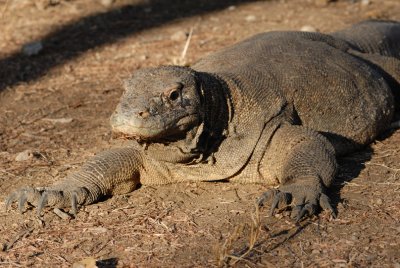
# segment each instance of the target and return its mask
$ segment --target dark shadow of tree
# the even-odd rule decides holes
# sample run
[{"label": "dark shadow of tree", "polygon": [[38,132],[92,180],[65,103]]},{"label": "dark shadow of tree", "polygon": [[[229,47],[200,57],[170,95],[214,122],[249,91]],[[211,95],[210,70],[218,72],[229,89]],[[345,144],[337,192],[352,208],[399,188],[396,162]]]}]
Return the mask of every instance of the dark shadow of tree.
[{"label": "dark shadow of tree", "polygon": [[91,49],[118,41],[120,39],[147,29],[153,28],[175,20],[222,10],[232,5],[257,1],[255,0],[234,0],[216,1],[200,0],[196,1],[188,0],[178,0],[174,1],[162,0],[149,0],[144,3],[136,5],[128,5],[103,13],[96,14],[82,18],[48,34],[42,40],[45,49],[39,55],[28,57],[21,53],[15,53],[6,58],[0,60],[0,92],[7,88],[21,82],[28,82],[39,78],[52,68],[74,58]]}]

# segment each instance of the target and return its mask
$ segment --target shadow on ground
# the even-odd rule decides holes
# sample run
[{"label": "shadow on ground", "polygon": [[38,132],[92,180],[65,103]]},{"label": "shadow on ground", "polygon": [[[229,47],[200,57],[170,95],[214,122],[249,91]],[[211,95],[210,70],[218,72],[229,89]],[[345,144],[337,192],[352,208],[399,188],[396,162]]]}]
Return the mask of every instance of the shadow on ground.
[{"label": "shadow on ground", "polygon": [[195,2],[190,0],[179,0],[175,1],[159,0],[149,0],[144,3],[136,5],[128,5],[114,9],[104,13],[100,13],[85,17],[65,26],[60,29],[50,33],[42,39],[44,48],[43,53],[32,57],[28,57],[21,53],[15,53],[6,58],[0,60],[0,92],[20,82],[28,82],[41,77],[50,69],[76,57],[90,49],[118,41],[120,39],[147,29],[153,28],[172,21],[178,19],[205,14],[211,12],[222,10],[232,5],[236,5],[244,3],[255,2],[255,0],[238,0],[216,1],[200,0]]},{"label": "shadow on ground", "polygon": [[[335,181],[333,185],[329,190],[329,195],[331,199],[334,209],[337,209],[338,204],[344,201],[341,197],[341,191],[344,186],[349,183],[354,179],[358,177],[363,169],[365,169],[365,163],[371,160],[374,152],[370,144],[362,149],[348,155],[344,156],[338,158],[338,173],[336,176]],[[391,137],[395,133],[395,129],[390,129],[380,134],[376,139],[378,141],[382,141]],[[400,114],[396,113],[396,118],[400,118]]]},{"label": "shadow on ground", "polygon": [[335,179],[334,185],[330,188],[329,193],[334,209],[337,209],[338,204],[343,202],[343,199],[341,197],[341,190],[345,185],[349,183],[354,179],[358,177],[361,172],[365,167],[365,163],[372,159],[371,158],[374,152],[372,148],[369,146],[364,149],[346,156],[340,157],[338,160],[339,169],[338,167],[338,173]]}]

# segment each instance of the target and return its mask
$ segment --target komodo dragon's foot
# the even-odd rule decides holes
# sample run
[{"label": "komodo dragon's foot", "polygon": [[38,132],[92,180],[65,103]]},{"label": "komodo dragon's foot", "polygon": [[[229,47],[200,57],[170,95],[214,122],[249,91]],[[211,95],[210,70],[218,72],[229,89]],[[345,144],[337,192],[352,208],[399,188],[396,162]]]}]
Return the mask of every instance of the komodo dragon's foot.
[{"label": "komodo dragon's foot", "polygon": [[263,206],[265,202],[271,204],[270,215],[273,216],[276,209],[280,211],[284,210],[287,208],[291,208],[291,218],[298,222],[304,218],[316,214],[319,208],[330,211],[332,216],[336,219],[336,214],[330,203],[329,197],[320,190],[316,190],[315,187],[308,187],[304,185],[293,184],[291,185],[284,185],[279,187],[279,189],[272,189],[261,195],[257,202],[258,206]]},{"label": "komodo dragon's foot", "polygon": [[84,204],[86,200],[89,195],[89,191],[83,187],[62,190],[54,188],[40,188],[26,187],[21,189],[17,190],[8,196],[5,202],[5,206],[6,212],[13,202],[18,202],[18,208],[22,214],[25,210],[26,203],[31,205],[37,207],[37,213],[39,217],[44,207],[48,206],[53,207],[62,208],[71,207],[71,213],[75,216],[79,205]]}]

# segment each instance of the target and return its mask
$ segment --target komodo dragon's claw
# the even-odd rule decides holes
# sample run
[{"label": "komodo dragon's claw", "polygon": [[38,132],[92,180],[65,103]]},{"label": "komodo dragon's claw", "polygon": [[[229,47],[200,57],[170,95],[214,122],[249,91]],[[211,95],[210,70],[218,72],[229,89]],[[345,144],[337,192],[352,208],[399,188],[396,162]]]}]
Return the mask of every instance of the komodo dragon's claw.
[{"label": "komodo dragon's claw", "polygon": [[290,194],[288,193],[282,192],[276,189],[272,189],[262,194],[257,201],[258,206],[263,206],[265,202],[269,202],[272,199],[270,211],[269,215],[271,216],[274,215],[275,210],[278,209],[280,210],[286,208],[290,203],[292,198]]},{"label": "komodo dragon's claw", "polygon": [[[19,211],[22,213],[24,212],[25,204],[27,201],[27,196],[25,192],[23,192],[20,197],[19,199],[18,206]],[[12,204],[7,204],[7,208],[6,206],[7,209],[9,205],[10,205]]]},{"label": "komodo dragon's claw", "polygon": [[5,201],[5,211],[8,211],[8,209],[12,202],[13,203],[15,200],[16,202],[16,193],[14,192],[8,196]]},{"label": "komodo dragon's claw", "polygon": [[40,216],[41,212],[43,209],[48,203],[48,194],[45,190],[45,192],[43,192],[37,206],[37,215]]},{"label": "komodo dragon's claw", "polygon": [[40,190],[32,188],[33,187],[26,187],[15,191],[7,197],[5,202],[5,206],[6,212],[13,202],[18,202],[18,208],[21,213],[23,213],[25,209],[25,204],[34,200],[36,200],[41,197],[40,196]]},{"label": "komodo dragon's claw", "polygon": [[18,190],[14,192],[6,198],[5,202],[5,206],[6,212],[13,202],[18,202],[18,209],[22,214],[25,210],[25,206],[27,203],[37,207],[37,215],[40,216],[45,206],[51,206],[61,208],[71,206],[71,214],[76,215],[78,206],[78,191],[85,190],[81,188],[76,190],[68,191],[57,190],[49,189],[44,188],[38,189],[31,187],[27,187]]},{"label": "komodo dragon's claw", "polygon": [[322,193],[320,193],[319,197],[313,200],[305,201],[306,202],[302,205],[298,205],[294,208],[292,210],[292,218],[296,218],[296,222],[299,222],[305,216],[310,216],[314,215],[317,211],[318,207],[318,205],[324,210],[328,210],[331,214],[333,218],[337,217],[336,213],[332,206],[330,202],[331,202],[329,198],[326,194]]},{"label": "komodo dragon's claw", "polygon": [[322,193],[316,194],[312,192],[311,194],[306,190],[299,191],[295,188],[290,191],[289,189],[281,190],[273,189],[263,193],[257,201],[258,206],[262,206],[266,203],[271,203],[270,216],[274,215],[275,210],[278,208],[279,212],[286,208],[291,207],[291,217],[297,222],[301,221],[304,217],[308,217],[313,215],[317,213],[319,206],[324,210],[328,210],[335,219],[337,217],[336,213],[332,207],[330,203],[330,199],[326,194]]},{"label": "komodo dragon's claw", "polygon": [[336,212],[331,205],[331,203],[330,199],[326,194],[322,193],[321,194],[319,200],[319,204],[322,209],[330,211],[333,218],[337,218],[337,214]]}]

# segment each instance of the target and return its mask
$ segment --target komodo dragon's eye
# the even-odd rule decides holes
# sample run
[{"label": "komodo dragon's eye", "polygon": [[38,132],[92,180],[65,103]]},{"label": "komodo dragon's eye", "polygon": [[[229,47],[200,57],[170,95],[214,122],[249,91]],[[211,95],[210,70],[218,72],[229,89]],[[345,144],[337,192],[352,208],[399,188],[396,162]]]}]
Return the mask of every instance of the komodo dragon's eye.
[{"label": "komodo dragon's eye", "polygon": [[179,97],[181,94],[181,92],[180,92],[184,86],[182,83],[177,83],[173,85],[172,86],[167,88],[164,93],[167,97],[168,95],[169,100],[174,101],[176,101]]},{"label": "komodo dragon's eye", "polygon": [[173,91],[169,94],[169,99],[173,101],[177,100],[179,96],[179,92],[175,90]]}]

